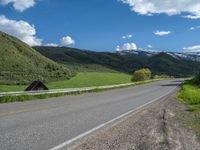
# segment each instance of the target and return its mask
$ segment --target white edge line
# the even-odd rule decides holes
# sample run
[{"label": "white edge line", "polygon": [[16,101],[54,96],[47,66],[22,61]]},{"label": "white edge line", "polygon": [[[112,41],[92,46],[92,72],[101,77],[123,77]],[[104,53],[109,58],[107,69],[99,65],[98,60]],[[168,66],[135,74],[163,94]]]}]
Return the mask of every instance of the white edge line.
[{"label": "white edge line", "polygon": [[86,136],[99,129],[106,126],[111,123],[115,122],[115,121],[120,119],[134,112],[136,113],[138,110],[156,101],[157,101],[166,96],[176,89],[179,86],[177,86],[171,90],[166,94],[155,99],[145,104],[140,106],[133,110],[127,112],[113,119],[98,126],[77,136],[60,144],[57,146],[50,149],[48,150],[61,150],[59,149],[63,148],[68,145]]}]

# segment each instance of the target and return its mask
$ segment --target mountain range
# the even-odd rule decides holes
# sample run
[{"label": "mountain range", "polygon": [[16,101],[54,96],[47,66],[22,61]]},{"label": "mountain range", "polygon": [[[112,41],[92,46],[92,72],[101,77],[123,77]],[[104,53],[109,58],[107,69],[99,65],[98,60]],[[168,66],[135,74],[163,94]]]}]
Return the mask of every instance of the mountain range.
[{"label": "mountain range", "polygon": [[145,50],[124,50],[116,52],[121,55],[131,55],[136,56],[147,57],[149,58],[154,56],[162,52],[163,52],[177,59],[191,60],[194,61],[200,61],[200,52],[175,52],[161,51]]},{"label": "mountain range", "polygon": [[[152,52],[138,51],[124,52],[126,51],[120,52],[99,52],[83,50],[73,48],[65,47],[33,47],[43,55],[55,61],[56,62],[70,66],[75,69],[80,68],[80,66],[86,70],[92,65],[98,65],[102,67],[111,69],[112,70],[124,72],[128,73],[132,73],[136,70],[142,68],[148,68],[152,70],[153,74],[164,74],[172,76],[179,77],[190,76],[196,73],[200,70],[200,62],[190,59],[186,59],[181,57],[175,56],[170,53],[162,52]],[[98,67],[97,70],[98,72]]]}]

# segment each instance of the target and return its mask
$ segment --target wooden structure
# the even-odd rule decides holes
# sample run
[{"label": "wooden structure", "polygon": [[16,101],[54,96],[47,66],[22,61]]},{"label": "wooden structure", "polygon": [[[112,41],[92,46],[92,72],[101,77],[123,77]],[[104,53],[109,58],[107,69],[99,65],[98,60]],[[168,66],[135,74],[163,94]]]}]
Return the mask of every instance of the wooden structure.
[{"label": "wooden structure", "polygon": [[24,90],[27,91],[35,91],[44,90],[48,90],[48,88],[40,81],[34,81]]}]

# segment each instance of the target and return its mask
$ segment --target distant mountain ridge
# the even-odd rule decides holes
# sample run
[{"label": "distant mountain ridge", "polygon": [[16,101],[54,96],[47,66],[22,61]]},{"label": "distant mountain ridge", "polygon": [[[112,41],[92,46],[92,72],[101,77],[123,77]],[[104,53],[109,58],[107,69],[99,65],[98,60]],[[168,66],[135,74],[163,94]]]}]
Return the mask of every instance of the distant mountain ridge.
[{"label": "distant mountain ridge", "polygon": [[[165,53],[166,53],[177,59],[191,60],[194,61],[200,61],[200,52],[171,52],[163,51]],[[146,57],[151,57],[156,55],[162,52],[162,51],[157,51],[145,50],[123,50],[121,51],[115,52],[121,55],[132,55]]]},{"label": "distant mountain ridge", "polygon": [[76,67],[81,65],[82,66],[88,67],[88,65],[100,65],[113,70],[120,71],[128,73],[132,73],[136,70],[142,68],[148,68],[152,70],[153,74],[166,74],[172,76],[181,77],[193,75],[200,70],[200,62],[196,62],[189,59],[176,58],[170,54],[163,52],[152,52],[136,51],[132,51],[132,53],[126,53],[124,50],[122,53],[116,52],[117,53],[107,52],[99,52],[83,50],[73,48],[65,47],[47,47],[41,46],[43,47],[34,47],[36,50],[45,56],[55,61],[69,66],[71,65]]}]

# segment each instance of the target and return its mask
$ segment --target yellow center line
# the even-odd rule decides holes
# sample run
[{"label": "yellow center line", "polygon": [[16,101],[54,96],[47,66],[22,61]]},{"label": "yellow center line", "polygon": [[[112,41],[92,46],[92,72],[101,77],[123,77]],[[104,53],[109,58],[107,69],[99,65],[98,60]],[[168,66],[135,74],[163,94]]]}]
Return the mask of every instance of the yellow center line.
[{"label": "yellow center line", "polygon": [[64,107],[67,105],[71,105],[69,103],[65,103],[61,105],[47,106],[39,107],[35,107],[31,109],[22,109],[15,111],[6,112],[0,113],[0,117],[8,116],[15,115],[21,113],[31,112],[38,111],[46,109],[53,109],[57,108]]}]

